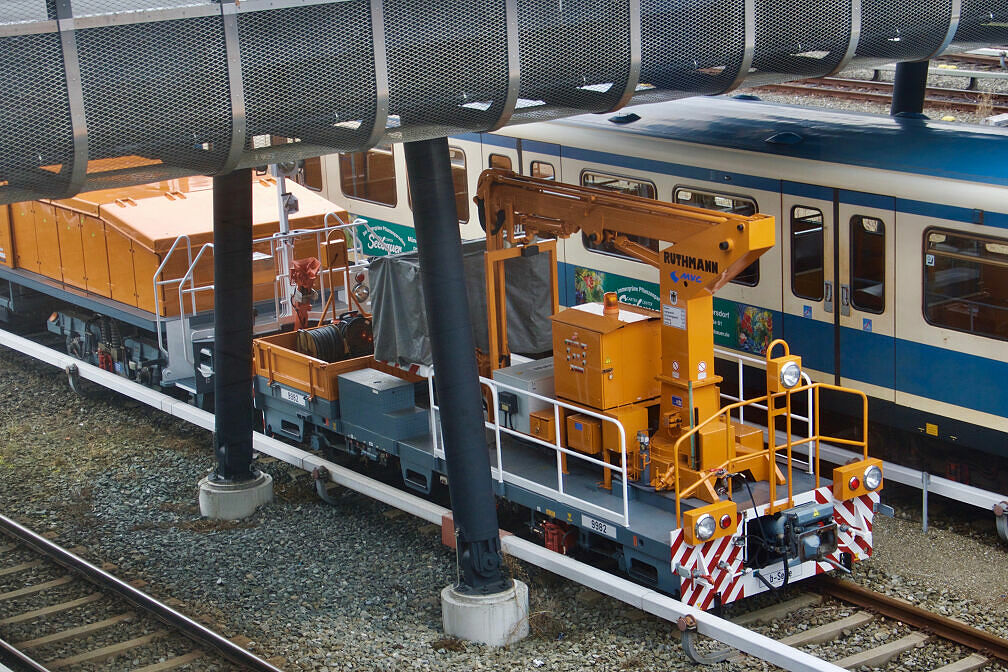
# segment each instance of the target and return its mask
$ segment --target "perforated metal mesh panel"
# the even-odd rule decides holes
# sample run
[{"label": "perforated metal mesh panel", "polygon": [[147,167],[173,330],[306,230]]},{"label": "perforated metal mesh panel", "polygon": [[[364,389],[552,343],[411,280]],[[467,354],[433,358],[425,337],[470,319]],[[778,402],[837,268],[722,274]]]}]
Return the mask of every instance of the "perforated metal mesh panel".
[{"label": "perforated metal mesh panel", "polygon": [[398,141],[443,136],[457,130],[477,130],[492,127],[503,112],[508,82],[507,36],[504,0],[467,0],[464,12],[456,5],[438,0],[384,0],[383,5],[390,94],[387,140]]},{"label": "perforated metal mesh panel", "polygon": [[35,190],[45,189],[47,193],[59,194],[69,188],[74,150],[68,98],[63,73],[59,34],[8,36],[0,41],[0,99],[0,201],[13,202],[34,197]]},{"label": "perforated metal mesh panel", "polygon": [[735,87],[826,74],[849,63],[924,59],[951,43],[956,48],[1008,43],[1008,0],[525,0],[231,0],[7,0],[0,19],[0,202],[66,195],[74,190],[101,188],[363,148],[381,141],[406,141],[592,111],[603,112],[622,105],[728,91]]},{"label": "perforated metal mesh panel", "polygon": [[952,5],[951,0],[862,0],[862,33],[858,43],[856,56],[871,62],[911,61],[926,58],[940,48],[945,40],[950,24]]},{"label": "perforated metal mesh panel", "polygon": [[955,35],[953,44],[959,48],[969,49],[990,44],[1003,45],[1008,44],[1008,3],[1003,0],[962,0],[961,19]]},{"label": "perforated metal mesh panel", "polygon": [[377,98],[369,3],[365,0],[312,5],[281,10],[242,13],[238,15],[241,67],[247,124],[242,165],[258,165],[289,160],[305,153],[320,154],[352,149],[366,144],[375,123]]},{"label": "perforated metal mesh panel", "polygon": [[623,95],[630,63],[629,8],[626,0],[518,0],[520,65],[522,74],[517,107],[513,119],[517,121],[530,121],[590,111],[603,111],[613,108]]},{"label": "perforated metal mesh panel", "polygon": [[231,141],[231,110],[222,26],[218,18],[206,17],[79,30],[76,34],[89,144],[89,168],[85,190],[113,187],[125,170],[145,183],[177,176],[181,168],[196,173],[211,173],[223,166]]},{"label": "perforated metal mesh panel", "polygon": [[641,0],[642,44],[641,71],[638,99],[659,100],[674,92],[680,96],[721,93],[731,87],[745,61],[745,4],[743,0],[708,0],[702,3],[691,0]]},{"label": "perforated metal mesh panel", "polygon": [[747,78],[746,85],[753,86],[772,81],[778,81],[796,75],[804,78],[827,75],[841,63],[847,53],[851,34],[851,0],[818,0],[812,3],[805,0],[755,0],[755,47],[752,65],[754,69]]}]

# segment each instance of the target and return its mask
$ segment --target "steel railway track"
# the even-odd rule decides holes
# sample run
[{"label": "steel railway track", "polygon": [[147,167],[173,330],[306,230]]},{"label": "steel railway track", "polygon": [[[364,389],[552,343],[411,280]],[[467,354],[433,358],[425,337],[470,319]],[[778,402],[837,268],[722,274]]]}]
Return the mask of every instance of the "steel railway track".
[{"label": "steel railway track", "polygon": [[[826,77],[762,86],[758,90],[803,95],[826,96],[879,103],[889,105],[892,100],[893,83],[889,82],[855,79],[847,79]],[[985,94],[973,90],[926,87],[925,107],[932,106],[950,110],[974,112],[984,103],[982,97],[989,96],[992,114],[1008,112],[1008,94],[993,93]]]},{"label": "steel railway track", "polygon": [[[170,670],[249,670],[253,672],[282,672],[278,668],[119,579],[0,514],[0,653],[5,652],[16,664],[38,672],[73,669],[108,662],[109,668],[136,672],[164,672]],[[69,628],[55,622],[71,620],[82,624]]]},{"label": "steel railway track", "polygon": [[[931,672],[972,672],[995,662],[1008,663],[1008,640],[893,597],[876,592],[849,581],[828,577],[822,577],[817,580],[818,593],[803,593],[792,599],[733,618],[735,624],[747,627],[762,623],[776,623],[778,628],[785,627],[796,617],[806,618],[808,608],[820,608],[824,594],[844,604],[860,608],[850,613],[842,612],[836,620],[795,632],[779,640],[782,644],[799,647],[835,642],[842,649],[845,642],[853,641],[852,633],[862,633],[860,639],[875,642],[869,630],[900,624],[913,629],[900,636],[878,639],[877,644],[832,661],[837,666],[853,670],[865,666],[880,667],[915,648],[926,648],[922,655],[931,657],[926,647],[952,643],[974,651],[951,662],[937,665]],[[737,654],[723,651],[712,654],[696,654],[701,662],[738,658]],[[890,623],[882,623],[880,619],[889,619]]]}]

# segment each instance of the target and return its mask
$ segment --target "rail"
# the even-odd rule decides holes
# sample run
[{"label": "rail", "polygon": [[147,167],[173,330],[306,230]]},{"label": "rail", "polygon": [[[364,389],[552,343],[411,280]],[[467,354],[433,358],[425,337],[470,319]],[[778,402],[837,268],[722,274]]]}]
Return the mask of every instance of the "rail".
[{"label": "rail", "polygon": [[[673,446],[672,455],[679,455],[686,442],[694,440],[700,430],[716,421],[720,421],[726,434],[730,431],[731,413],[735,410],[761,403],[768,407],[767,448],[759,452],[739,457],[732,457],[710,470],[700,479],[686,488],[680,488],[680,459],[673,460],[671,484],[675,494],[677,519],[681,520],[682,513],[681,508],[682,500],[690,496],[704,484],[730,473],[736,473],[745,468],[746,463],[763,459],[768,452],[770,465],[776,464],[778,450],[784,449],[787,467],[787,482],[788,496],[780,508],[790,508],[793,504],[792,454],[795,446],[808,444],[814,448],[812,463],[816,489],[820,486],[820,444],[825,441],[834,444],[860,447],[862,459],[867,458],[867,396],[860,391],[824,383],[809,383],[784,391],[730,404],[681,435]],[[821,435],[819,424],[820,391],[826,389],[861,397],[862,404],[862,436],[861,440]],[[791,399],[795,394],[812,392],[813,431],[809,437],[794,441],[791,429]],[[774,422],[780,414],[786,419],[785,444],[778,445]],[[771,473],[769,480],[769,513],[774,513],[779,503],[776,497],[776,480]],[[784,400],[784,407],[780,408],[776,403]],[[731,495],[731,479],[728,479],[728,488]]]},{"label": "rail", "polygon": [[[73,554],[6,516],[0,515],[0,533],[14,539],[69,570],[74,572],[101,589],[124,599],[139,609],[167,624],[186,637],[204,646],[210,647],[222,656],[246,670],[254,672],[283,672],[278,668],[243,648],[129,584],[109,574],[102,569]],[[34,669],[46,670],[42,665]],[[28,664],[23,658],[21,662]]]},{"label": "rail", "polygon": [[[502,548],[508,554],[608,595],[635,608],[641,609],[673,624],[681,617],[692,616],[697,620],[697,631],[792,672],[844,672],[841,668],[809,654],[685,604],[673,598],[546,549],[513,535],[502,538]],[[215,426],[213,414],[143,385],[0,329],[0,344],[64,370],[71,366],[78,367],[78,376],[145,404],[150,407],[209,431]],[[253,437],[254,449],[309,472],[316,468],[325,468],[333,482],[420,517],[428,522],[441,525],[450,510],[329,461],[320,456],[256,432]]]}]

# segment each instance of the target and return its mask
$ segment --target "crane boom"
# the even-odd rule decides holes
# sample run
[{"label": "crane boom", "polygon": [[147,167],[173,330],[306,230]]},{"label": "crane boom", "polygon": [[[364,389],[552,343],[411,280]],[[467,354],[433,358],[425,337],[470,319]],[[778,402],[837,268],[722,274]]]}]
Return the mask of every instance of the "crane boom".
[{"label": "crane boom", "polygon": [[[775,244],[775,218],[760,214],[745,216],[653,200],[632,195],[523,176],[493,168],[480,175],[476,198],[487,233],[487,251],[535,245],[540,238],[565,238],[582,232],[595,243],[608,243],[629,256],[658,269],[661,301],[660,372],[654,373],[660,384],[659,429],[649,443],[654,486],[671,487],[666,477],[677,458],[684,461],[699,483],[705,470],[722,462],[722,454],[735,451],[732,445],[716,449],[693,446],[689,455],[673,456],[672,447],[681,434],[720,411],[719,377],[714,374],[713,333],[713,294]],[[710,501],[718,501],[710,485],[698,495]],[[642,244],[639,239],[664,242],[664,246]],[[766,464],[762,474],[769,475],[772,468]]]}]

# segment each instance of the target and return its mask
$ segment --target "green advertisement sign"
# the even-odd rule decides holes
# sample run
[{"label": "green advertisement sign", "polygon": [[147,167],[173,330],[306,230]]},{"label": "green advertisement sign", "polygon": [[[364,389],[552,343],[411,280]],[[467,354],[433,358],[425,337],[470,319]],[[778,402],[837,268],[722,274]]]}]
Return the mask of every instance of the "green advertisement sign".
[{"label": "green advertisement sign", "polygon": [[768,346],[773,339],[773,315],[772,311],[715,297],[713,301],[713,314],[714,344],[750,353],[756,355],[765,355]]},{"label": "green advertisement sign", "polygon": [[[714,343],[719,346],[764,356],[767,348],[773,337],[773,311],[714,297],[713,302],[713,327]],[[658,284],[639,280],[611,273],[579,267],[575,267],[574,279],[575,303],[601,302],[605,293],[616,292],[621,302],[656,311],[661,309]]]},{"label": "green advertisement sign", "polygon": [[416,239],[413,227],[377,220],[369,220],[367,224],[361,224],[356,227],[356,234],[361,243],[363,251],[367,256],[385,256],[414,251],[416,247]]},{"label": "green advertisement sign", "polygon": [[575,304],[579,304],[591,302],[601,302],[605,293],[610,292],[616,292],[621,302],[652,310],[660,310],[659,287],[656,283],[643,281],[615,274],[579,267],[575,267],[574,287],[575,291]]}]

